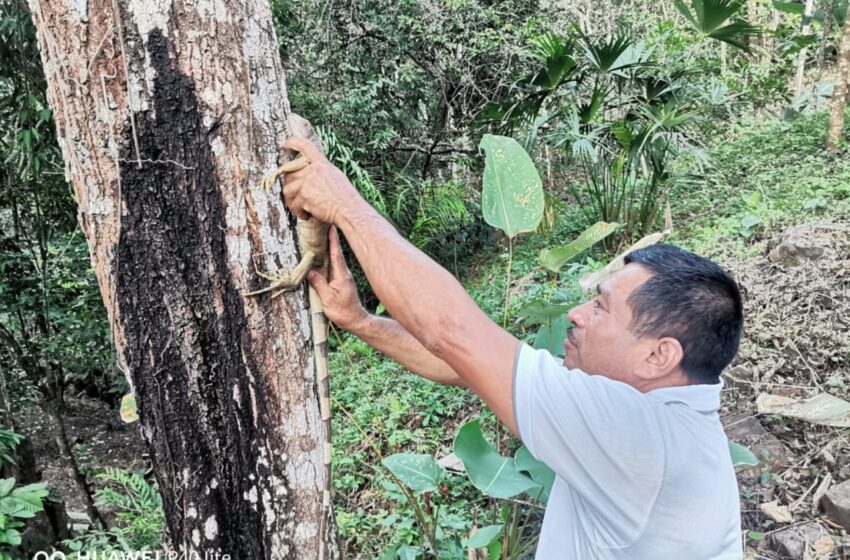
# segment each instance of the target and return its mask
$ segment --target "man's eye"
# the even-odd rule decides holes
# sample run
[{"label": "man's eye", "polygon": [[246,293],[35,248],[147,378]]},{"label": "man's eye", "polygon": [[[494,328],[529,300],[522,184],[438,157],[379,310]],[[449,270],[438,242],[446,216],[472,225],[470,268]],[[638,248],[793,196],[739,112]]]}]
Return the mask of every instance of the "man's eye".
[{"label": "man's eye", "polygon": [[602,309],[602,307],[600,302],[598,299],[594,299],[593,302],[593,304],[594,308],[598,309]]}]

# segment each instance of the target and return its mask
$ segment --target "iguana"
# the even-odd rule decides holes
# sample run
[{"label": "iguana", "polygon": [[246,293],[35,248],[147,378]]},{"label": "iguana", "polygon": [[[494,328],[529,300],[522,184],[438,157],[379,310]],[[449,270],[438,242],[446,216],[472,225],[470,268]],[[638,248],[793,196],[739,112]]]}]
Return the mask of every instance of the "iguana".
[{"label": "iguana", "polygon": [[[328,322],[324,314],[321,301],[314,289],[309,287],[309,303],[316,373],[320,402],[320,413],[324,429],[323,462],[327,482],[323,491],[319,533],[320,542],[326,542],[327,519],[331,514],[332,490],[331,482],[332,468],[331,422],[330,390],[328,371]],[[301,260],[292,272],[269,274],[257,271],[258,275],[273,282],[268,287],[246,294],[252,296],[271,292],[271,297],[275,298],[283,293],[300,287],[310,269],[315,268],[327,278],[328,272],[328,235],[329,225],[314,218],[297,221],[299,243],[302,255]],[[276,170],[265,175],[262,180],[262,186],[265,191],[271,189],[277,179],[285,174],[303,169],[311,162],[303,155],[284,164]],[[319,545],[319,560],[325,560],[325,545]],[[297,129],[310,127],[304,120],[299,118]]]}]

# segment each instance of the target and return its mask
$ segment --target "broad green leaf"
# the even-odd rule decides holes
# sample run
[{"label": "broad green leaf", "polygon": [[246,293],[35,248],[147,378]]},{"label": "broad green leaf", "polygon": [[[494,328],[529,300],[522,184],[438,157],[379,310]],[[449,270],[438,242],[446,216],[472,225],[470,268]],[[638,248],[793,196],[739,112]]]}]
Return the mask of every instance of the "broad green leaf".
[{"label": "broad green leaf", "polygon": [[747,205],[752,208],[757,207],[760,203],[762,198],[761,191],[756,190],[751,193],[747,196],[742,194],[742,196]]},{"label": "broad green leaf", "polygon": [[397,549],[396,553],[399,560],[416,560],[420,558],[422,553],[419,548],[408,545],[402,545]]},{"label": "broad green leaf", "polygon": [[480,490],[488,496],[499,498],[508,498],[539,487],[532,479],[518,471],[513,458],[499,455],[490,443],[485,440],[480,430],[480,420],[476,419],[462,426],[458,432],[454,444],[454,452],[463,462],[470,481]]},{"label": "broad green leaf", "polygon": [[4,514],[19,518],[31,518],[42,509],[40,505],[37,507],[30,503],[12,496],[8,496],[0,501],[0,514]]},{"label": "broad green leaf", "polygon": [[437,490],[437,483],[442,473],[441,469],[431,455],[419,454],[400,453],[386,457],[382,462],[396,477],[412,490],[416,492],[431,492]]},{"label": "broad green leaf", "polygon": [[821,197],[809,199],[804,203],[803,208],[804,210],[808,210],[816,208],[825,208],[827,205],[827,201]]},{"label": "broad green leaf", "polygon": [[4,497],[10,493],[16,482],[15,478],[8,478],[6,479],[0,479],[0,497]]},{"label": "broad green leaf", "polygon": [[527,474],[537,483],[542,487],[542,492],[536,495],[534,490],[530,493],[536,498],[543,502],[547,502],[555,479],[555,473],[547,466],[533,457],[526,447],[524,446],[517,450],[515,457],[516,466],[519,471]]},{"label": "broad green leaf", "polygon": [[571,306],[567,304],[557,304],[538,299],[531,302],[522,308],[518,314],[519,318],[523,319],[526,325],[541,324],[546,324],[558,317],[565,314],[570,310]]},{"label": "broad green leaf", "polygon": [[501,229],[510,239],[522,232],[532,231],[537,228],[543,216],[544,198],[541,179],[530,157],[520,144],[511,138],[485,134],[478,147],[484,150],[486,155],[483,179],[482,208],[484,219],[489,225]]},{"label": "broad green leaf", "polygon": [[122,397],[120,407],[120,416],[123,422],[128,423],[132,423],[138,421],[138,417],[136,403],[134,395],[131,392]]},{"label": "broad green leaf", "polygon": [[752,540],[756,541],[760,541],[764,539],[766,535],[764,532],[754,531],[748,531],[747,533],[747,537]]},{"label": "broad green leaf", "polygon": [[741,466],[754,466],[759,464],[757,457],[750,451],[746,448],[730,440],[728,442],[729,449],[734,467]]},{"label": "broad green leaf", "polygon": [[758,216],[754,214],[748,213],[743,217],[741,222],[742,226],[745,230],[750,230],[761,223],[762,219]]},{"label": "broad green leaf", "polygon": [[620,228],[620,224],[603,222],[598,222],[585,230],[573,241],[566,246],[555,248],[542,250],[539,256],[538,261],[540,265],[549,270],[556,273],[568,262],[584,251],[588,249]]},{"label": "broad green leaf", "polygon": [[28,503],[40,510],[42,506],[42,501],[48,494],[47,487],[42,483],[34,483],[17,488],[12,492],[12,496]]},{"label": "broad green leaf", "polygon": [[469,541],[467,545],[470,548],[481,548],[486,547],[495,539],[501,536],[503,531],[503,527],[502,523],[497,525],[491,525],[478,529],[477,531]]},{"label": "broad green leaf", "polygon": [[16,547],[20,545],[22,541],[21,534],[17,530],[13,529],[6,529],[4,533],[4,542],[11,546]]},{"label": "broad green leaf", "polygon": [[563,355],[564,351],[563,346],[569,322],[564,314],[552,320],[549,324],[542,325],[536,334],[533,346],[538,349],[545,349],[554,355]]},{"label": "broad green leaf", "polygon": [[496,539],[490,543],[487,548],[488,560],[502,560],[502,555],[503,543],[502,539]]},{"label": "broad green leaf", "polygon": [[743,6],[743,0],[690,0],[690,6],[683,0],[674,0],[675,7],[685,18],[695,31],[709,37],[725,42],[745,51],[749,51],[749,38],[761,34],[762,30],[740,18],[738,14]]}]

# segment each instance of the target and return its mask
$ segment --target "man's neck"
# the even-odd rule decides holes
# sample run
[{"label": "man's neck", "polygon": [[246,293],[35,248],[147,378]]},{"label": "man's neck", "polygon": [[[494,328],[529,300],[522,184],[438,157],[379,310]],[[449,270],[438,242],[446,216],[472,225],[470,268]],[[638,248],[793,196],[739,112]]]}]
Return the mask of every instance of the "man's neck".
[{"label": "man's neck", "polygon": [[694,384],[681,369],[678,369],[661,378],[636,378],[631,385],[639,391],[645,393],[658,389],[664,388],[685,386]]}]

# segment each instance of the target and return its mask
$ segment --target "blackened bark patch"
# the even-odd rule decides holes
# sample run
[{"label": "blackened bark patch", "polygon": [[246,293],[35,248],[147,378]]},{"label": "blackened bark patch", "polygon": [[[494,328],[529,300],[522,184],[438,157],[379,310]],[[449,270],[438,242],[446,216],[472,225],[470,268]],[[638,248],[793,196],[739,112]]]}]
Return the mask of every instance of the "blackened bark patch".
[{"label": "blackened bark patch", "polygon": [[[270,545],[257,498],[274,478],[288,487],[281,456],[261,457],[259,449],[276,448],[276,435],[264,422],[279,417],[265,380],[253,363],[243,363],[243,356],[250,356],[240,295],[231,282],[226,265],[224,204],[192,80],[175,68],[168,39],[156,30],[149,37],[145,48],[156,72],[154,80],[154,112],[136,113],[136,128],[142,165],[139,169],[128,122],[120,172],[123,209],[120,243],[115,257],[117,300],[126,341],[126,353],[142,421],[148,430],[152,456],[166,512],[169,534],[174,545],[227,553],[233,558],[268,558]],[[273,526],[280,527],[289,513],[278,508]],[[271,492],[274,502],[285,500]]]}]

